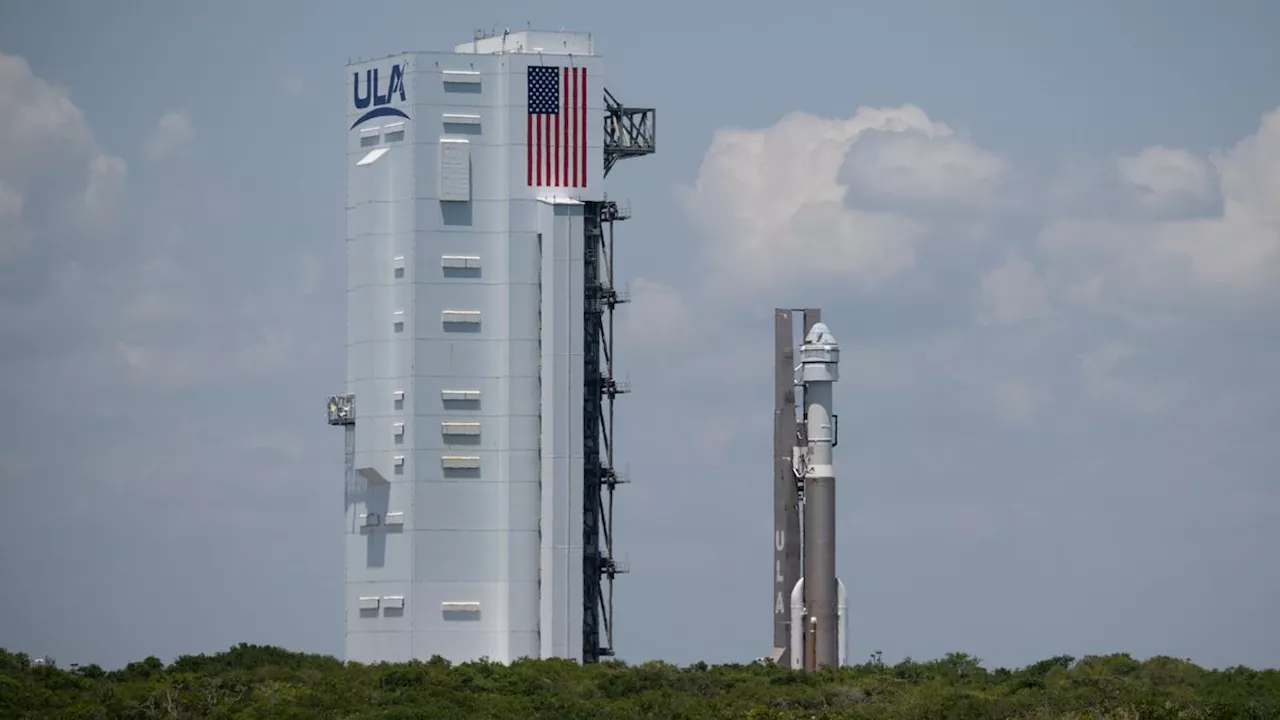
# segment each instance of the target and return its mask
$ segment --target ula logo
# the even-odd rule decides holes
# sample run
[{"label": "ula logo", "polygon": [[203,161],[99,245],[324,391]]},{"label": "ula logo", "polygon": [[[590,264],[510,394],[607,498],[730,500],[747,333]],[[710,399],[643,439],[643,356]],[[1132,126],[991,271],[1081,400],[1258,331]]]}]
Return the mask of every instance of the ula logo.
[{"label": "ula logo", "polygon": [[363,84],[359,71],[353,73],[353,97],[355,108],[361,110],[374,106],[359,117],[351,127],[352,129],[369,120],[380,117],[394,116],[409,119],[408,115],[401,110],[390,106],[397,95],[400,102],[406,101],[403,67],[399,64],[394,64],[391,68],[384,93],[381,86],[378,69],[369,69],[364,72]]}]

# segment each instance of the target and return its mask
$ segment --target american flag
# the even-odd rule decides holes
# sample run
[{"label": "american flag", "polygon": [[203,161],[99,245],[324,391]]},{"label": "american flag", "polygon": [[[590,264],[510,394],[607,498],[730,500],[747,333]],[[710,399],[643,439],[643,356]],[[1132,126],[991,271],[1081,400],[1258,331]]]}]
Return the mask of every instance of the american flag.
[{"label": "american flag", "polygon": [[530,66],[528,70],[527,159],[527,185],[533,187],[587,187],[587,75],[585,67]]}]

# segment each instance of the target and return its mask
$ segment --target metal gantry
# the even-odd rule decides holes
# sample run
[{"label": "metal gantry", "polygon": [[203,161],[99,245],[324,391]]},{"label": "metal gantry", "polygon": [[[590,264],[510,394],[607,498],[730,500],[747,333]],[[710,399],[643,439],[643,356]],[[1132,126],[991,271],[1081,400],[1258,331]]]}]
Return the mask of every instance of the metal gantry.
[{"label": "metal gantry", "polygon": [[[584,380],[583,451],[584,455],[583,572],[583,618],[582,635],[583,663],[590,663],[615,655],[614,634],[614,580],[629,569],[615,557],[614,532],[614,494],[618,486],[628,481],[617,467],[615,455],[614,408],[616,397],[627,392],[629,387],[615,375],[614,310],[630,298],[616,287],[614,268],[614,223],[630,218],[629,210],[606,198],[601,201],[588,201],[584,210]],[[619,159],[652,154],[655,150],[655,110],[623,107],[605,88],[604,149],[604,172],[606,176]]]},{"label": "metal gantry", "polygon": [[613,614],[614,580],[628,568],[615,557],[613,529],[614,494],[617,486],[628,481],[615,464],[614,422],[616,397],[629,391],[626,383],[617,378],[615,370],[614,313],[617,306],[628,301],[627,293],[617,290],[614,278],[614,223],[630,216],[614,202],[607,199],[601,202],[588,202],[586,207],[584,259],[584,416],[583,611],[583,662],[592,662],[615,655],[613,636]]},{"label": "metal gantry", "polygon": [[604,124],[604,173],[606,177],[618,160],[630,157],[638,157],[654,153],[656,149],[656,111],[652,108],[634,108],[621,105],[606,88],[604,92],[605,115]]},{"label": "metal gantry", "polygon": [[352,494],[357,492],[354,467],[355,441],[355,395],[349,394],[330,395],[327,402],[327,420],[329,425],[344,427],[345,490],[349,501]]}]

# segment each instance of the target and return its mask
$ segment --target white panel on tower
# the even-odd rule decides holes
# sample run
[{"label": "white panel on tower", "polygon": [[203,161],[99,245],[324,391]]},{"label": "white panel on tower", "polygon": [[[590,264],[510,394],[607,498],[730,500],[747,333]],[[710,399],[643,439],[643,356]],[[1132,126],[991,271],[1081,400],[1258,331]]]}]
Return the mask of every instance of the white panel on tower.
[{"label": "white panel on tower", "polygon": [[378,147],[370,151],[357,162],[357,166],[367,166],[372,164],[381,158],[388,152],[389,148],[385,147]]},{"label": "white panel on tower", "polygon": [[450,201],[467,202],[471,200],[471,160],[470,143],[466,140],[441,139],[439,149],[439,197],[441,201]]}]

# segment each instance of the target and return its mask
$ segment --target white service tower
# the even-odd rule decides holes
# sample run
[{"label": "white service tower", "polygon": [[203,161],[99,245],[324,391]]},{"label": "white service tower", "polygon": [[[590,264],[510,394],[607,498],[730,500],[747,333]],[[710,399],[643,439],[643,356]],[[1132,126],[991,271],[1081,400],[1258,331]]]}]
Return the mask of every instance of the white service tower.
[{"label": "white service tower", "polygon": [[653,153],[653,110],[622,108],[603,87],[604,65],[590,33],[529,30],[477,36],[447,52],[411,52],[351,63],[346,70],[346,391],[329,398],[329,424],[344,426],[346,441],[345,659],[367,663],[443,657],[454,662],[559,657],[592,661],[611,652],[612,525],[601,497],[617,484],[603,407],[616,393],[611,354],[601,363],[616,294],[610,275],[611,223],[620,213],[604,194],[604,177],[616,159]]}]

